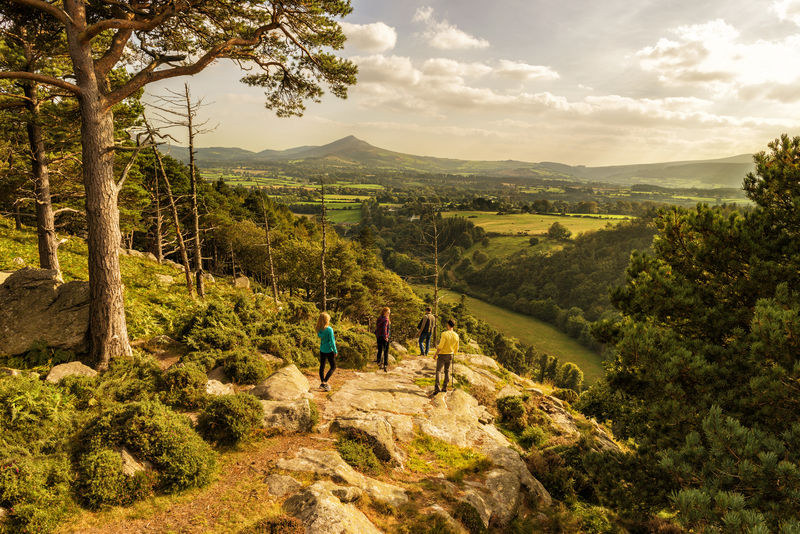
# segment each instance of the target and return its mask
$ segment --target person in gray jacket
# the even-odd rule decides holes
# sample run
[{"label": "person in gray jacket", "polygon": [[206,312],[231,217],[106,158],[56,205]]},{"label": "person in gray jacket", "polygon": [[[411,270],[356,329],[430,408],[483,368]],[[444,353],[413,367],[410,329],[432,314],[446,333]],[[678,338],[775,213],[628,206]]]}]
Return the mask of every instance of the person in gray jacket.
[{"label": "person in gray jacket", "polygon": [[426,307],[426,313],[419,322],[417,327],[418,329],[418,337],[420,354],[424,356],[428,355],[430,340],[434,333],[436,326],[436,318],[431,312],[431,307]]}]

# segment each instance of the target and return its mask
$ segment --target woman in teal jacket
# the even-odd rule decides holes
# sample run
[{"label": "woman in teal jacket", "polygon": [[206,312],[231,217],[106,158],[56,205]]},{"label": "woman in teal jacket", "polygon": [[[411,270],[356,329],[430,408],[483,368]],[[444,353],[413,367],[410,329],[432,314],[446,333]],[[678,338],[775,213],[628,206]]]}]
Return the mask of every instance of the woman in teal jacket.
[{"label": "woman in teal jacket", "polygon": [[[317,334],[320,339],[320,363],[319,374],[321,382],[320,388],[326,391],[330,391],[330,387],[328,381],[336,368],[335,358],[337,354],[337,350],[333,330],[330,324],[331,317],[328,313],[322,312],[319,317],[316,326]],[[329,364],[330,368],[326,374],[324,373],[326,362]]]}]

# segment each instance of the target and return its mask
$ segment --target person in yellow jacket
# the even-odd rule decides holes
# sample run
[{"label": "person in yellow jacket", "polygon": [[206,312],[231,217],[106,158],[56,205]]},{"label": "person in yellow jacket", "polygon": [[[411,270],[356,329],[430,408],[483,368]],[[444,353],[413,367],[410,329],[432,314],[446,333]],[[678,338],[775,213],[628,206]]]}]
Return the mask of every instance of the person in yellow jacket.
[{"label": "person in yellow jacket", "polygon": [[[436,350],[434,356],[437,360],[435,379],[435,386],[433,394],[435,395],[440,392],[446,392],[448,384],[450,380],[450,370],[454,357],[457,353],[459,348],[459,335],[454,331],[455,323],[454,319],[449,319],[447,323],[447,330],[443,332]],[[440,391],[439,384],[440,375],[442,370],[444,370],[444,377],[443,386]]]}]

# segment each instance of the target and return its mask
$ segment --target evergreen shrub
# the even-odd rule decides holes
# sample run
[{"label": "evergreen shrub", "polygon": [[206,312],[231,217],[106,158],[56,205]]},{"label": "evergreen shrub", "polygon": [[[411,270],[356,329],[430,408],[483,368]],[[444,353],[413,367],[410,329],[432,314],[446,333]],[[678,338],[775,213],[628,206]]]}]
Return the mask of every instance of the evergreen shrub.
[{"label": "evergreen shrub", "polygon": [[186,364],[192,363],[198,366],[207,373],[217,367],[222,356],[222,351],[214,349],[211,350],[195,351],[187,353],[181,357],[180,362]]},{"label": "evergreen shrub", "polygon": [[525,428],[527,412],[524,400],[521,396],[509,396],[496,400],[497,408],[503,423],[510,429],[517,432],[521,431]]},{"label": "evergreen shrub", "polygon": [[238,346],[247,344],[247,340],[243,325],[239,318],[232,308],[224,304],[211,301],[205,309],[200,311],[189,320],[180,335],[181,339],[193,350],[207,350],[211,349],[230,350]]},{"label": "evergreen shrub", "polygon": [[546,443],[548,439],[548,435],[546,431],[540,427],[535,425],[530,425],[523,430],[519,439],[520,443],[527,448],[536,447],[540,447]]},{"label": "evergreen shrub", "polygon": [[170,406],[191,409],[202,407],[207,400],[206,387],[208,380],[206,373],[201,367],[193,363],[175,365],[163,372],[160,385],[162,402]]},{"label": "evergreen shrub", "polygon": [[470,504],[464,501],[459,501],[456,505],[454,511],[453,516],[460,521],[469,534],[487,534],[488,532],[478,511]]},{"label": "evergreen shrub", "polygon": [[556,388],[551,395],[554,397],[571,404],[578,402],[579,397],[578,393],[572,389],[568,389]]},{"label": "evergreen shrub", "polygon": [[115,406],[105,411],[91,421],[78,436],[76,455],[79,464],[85,455],[104,448],[125,447],[140,460],[150,462],[159,473],[159,489],[169,492],[207,485],[216,465],[215,454],[209,445],[194,431],[188,418],[174,412],[159,402],[145,401]]},{"label": "evergreen shrub", "polygon": [[250,349],[238,349],[226,353],[224,357],[224,368],[225,374],[238,384],[256,384],[266,379],[269,374],[270,370],[266,360],[257,353]]},{"label": "evergreen shrub", "polygon": [[336,333],[336,341],[338,352],[337,364],[343,368],[362,369],[372,360],[373,352],[372,347],[374,340],[374,336],[363,331],[355,330],[341,330]]},{"label": "evergreen shrub", "polygon": [[205,439],[222,444],[233,445],[249,438],[261,424],[263,417],[263,412],[259,399],[247,393],[240,393],[235,395],[225,395],[212,398],[198,418],[198,430]]}]

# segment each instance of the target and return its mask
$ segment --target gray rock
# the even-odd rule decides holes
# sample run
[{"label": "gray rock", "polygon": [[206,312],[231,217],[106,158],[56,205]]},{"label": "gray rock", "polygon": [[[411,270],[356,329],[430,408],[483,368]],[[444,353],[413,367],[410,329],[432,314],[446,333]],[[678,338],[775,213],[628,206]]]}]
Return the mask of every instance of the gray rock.
[{"label": "gray rock", "polygon": [[230,384],[224,384],[220,381],[211,379],[207,381],[206,388],[206,393],[213,396],[231,395],[235,393],[234,387]]},{"label": "gray rock", "polygon": [[442,518],[450,528],[451,532],[464,532],[463,527],[441,506],[437,504],[432,505],[421,509],[419,513],[424,516],[438,516]]},{"label": "gray rock", "polygon": [[398,506],[407,502],[408,498],[404,489],[397,486],[376,480],[357,472],[341,458],[338,452],[328,450],[324,451],[307,448],[301,448],[293,459],[278,459],[277,467],[288,471],[312,473],[317,476],[326,476],[331,478],[336,482],[342,482],[361,489],[374,500],[386,503],[394,506]]},{"label": "gray rock", "polygon": [[376,414],[357,412],[352,412],[337,418],[332,424],[331,429],[366,438],[377,457],[382,460],[402,467],[403,457],[395,446],[392,426],[386,418]]},{"label": "gray rock", "polygon": [[172,276],[168,275],[159,274],[155,274],[154,276],[156,280],[159,284],[167,285],[171,285],[174,283],[174,279]]},{"label": "gray rock", "polygon": [[398,353],[402,355],[408,354],[408,350],[404,346],[397,342],[391,342],[390,346],[393,349]]},{"label": "gray rock", "polygon": [[182,347],[181,343],[166,335],[159,335],[149,339],[144,343],[143,348],[150,353],[173,352],[181,349]]},{"label": "gray rock", "polygon": [[509,472],[504,469],[496,469],[491,471],[487,474],[485,483],[486,487],[489,491],[493,501],[492,512],[492,516],[499,524],[506,524],[516,515],[519,504],[520,492],[520,482],[518,477]]},{"label": "gray rock", "polygon": [[171,267],[176,270],[183,270],[183,267],[179,264],[169,259],[165,259],[162,261],[162,265],[165,265]]},{"label": "gray rock", "polygon": [[231,383],[233,381],[224,373],[224,366],[218,366],[212,370],[207,373],[208,380],[215,380],[225,384]]},{"label": "gray rock", "polygon": [[129,255],[128,253],[128,249],[122,248],[120,248],[119,251],[119,256],[125,256]]},{"label": "gray rock", "polygon": [[128,249],[127,253],[130,256],[142,258],[146,255],[140,251],[133,249]]},{"label": "gray rock", "polygon": [[205,282],[209,284],[213,284],[215,283],[215,279],[213,275],[212,274],[207,272],[203,272],[202,277],[204,281]]},{"label": "gray rock", "polygon": [[5,375],[14,377],[19,376],[28,376],[39,379],[39,374],[33,371],[25,371],[11,368],[7,367],[0,367],[0,375]]},{"label": "gray rock", "polygon": [[304,523],[307,534],[382,534],[360,510],[351,504],[343,503],[327,489],[326,484],[318,482],[301,492],[289,498],[284,504],[284,508],[288,514],[298,518]]},{"label": "gray rock", "polygon": [[500,380],[500,378],[489,373],[484,374],[470,368],[465,365],[457,363],[453,367],[453,373],[455,376],[456,381],[464,381],[474,386],[482,386],[487,388],[490,390],[494,390],[496,385]]},{"label": "gray rock", "polygon": [[121,457],[122,461],[122,472],[127,476],[133,476],[139,472],[146,471],[153,471],[153,465],[146,461],[140,462],[124,447],[117,450]]},{"label": "gray rock", "polygon": [[474,508],[477,512],[486,528],[488,528],[492,513],[492,509],[483,497],[478,492],[473,489],[467,489],[459,500],[465,502]]},{"label": "gray rock", "polygon": [[74,361],[68,363],[60,364],[53,367],[47,375],[46,380],[51,383],[59,383],[64,378],[68,376],[85,376],[92,377],[97,375],[97,371],[89,367],[78,361]]},{"label": "gray rock", "polygon": [[252,389],[250,393],[264,400],[287,401],[300,398],[309,391],[310,385],[307,379],[294,364],[292,364],[277,371]]},{"label": "gray rock", "polygon": [[282,497],[285,495],[293,493],[299,490],[302,486],[299,482],[292,477],[286,475],[272,474],[265,479],[270,494],[275,497]]},{"label": "gray rock", "polygon": [[459,360],[460,359],[469,363],[470,365],[482,367],[493,370],[498,370],[501,368],[494,359],[488,356],[483,355],[479,354],[466,354],[459,356]]},{"label": "gray rock", "polygon": [[239,276],[234,279],[233,284],[235,288],[250,289],[250,281],[248,277],[244,276]]},{"label": "gray rock", "polygon": [[0,285],[4,283],[6,279],[12,275],[14,271],[0,271]]},{"label": "gray rock", "polygon": [[158,262],[158,259],[156,255],[151,252],[146,252],[145,254],[144,252],[144,257],[149,260],[153,262]]},{"label": "gray rock", "polygon": [[26,264],[25,260],[20,257],[16,257],[12,259],[12,264],[16,267],[20,268],[25,266]]},{"label": "gray rock", "polygon": [[7,509],[2,507],[0,507],[0,525],[1,525],[7,520],[9,513]]},{"label": "gray rock", "polygon": [[351,503],[357,501],[362,497],[363,491],[359,488],[352,486],[341,486],[329,481],[321,481],[320,483],[343,503]]},{"label": "gray rock", "polygon": [[298,400],[286,401],[274,401],[260,400],[264,415],[263,426],[268,429],[275,429],[285,432],[307,432],[311,431],[313,426],[310,403],[308,399],[303,398]]},{"label": "gray rock", "polygon": [[59,279],[59,273],[54,270],[24,268],[10,275],[0,287],[0,354],[20,354],[26,352],[35,341],[45,342],[49,347],[83,352],[86,348],[86,341],[89,323],[89,282],[75,281],[64,284]]},{"label": "gray rock", "polygon": [[509,397],[521,396],[522,393],[517,389],[510,385],[506,385],[497,393],[496,398],[499,399]]}]

